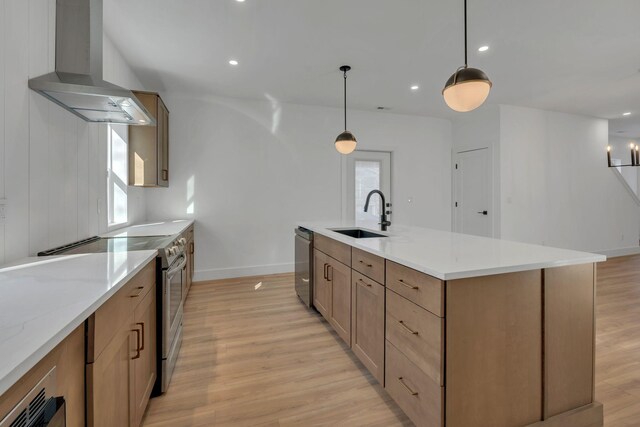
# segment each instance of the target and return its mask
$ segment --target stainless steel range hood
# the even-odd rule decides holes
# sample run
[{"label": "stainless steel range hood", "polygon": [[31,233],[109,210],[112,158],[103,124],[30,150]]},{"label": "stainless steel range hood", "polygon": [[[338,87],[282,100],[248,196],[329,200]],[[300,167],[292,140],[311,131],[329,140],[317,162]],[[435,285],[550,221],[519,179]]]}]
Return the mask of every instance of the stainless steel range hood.
[{"label": "stainless steel range hood", "polygon": [[29,87],[76,115],[89,122],[101,122],[137,125],[155,125],[155,120],[131,91],[103,80],[103,0],[56,0],[56,62],[55,71],[29,80]]}]

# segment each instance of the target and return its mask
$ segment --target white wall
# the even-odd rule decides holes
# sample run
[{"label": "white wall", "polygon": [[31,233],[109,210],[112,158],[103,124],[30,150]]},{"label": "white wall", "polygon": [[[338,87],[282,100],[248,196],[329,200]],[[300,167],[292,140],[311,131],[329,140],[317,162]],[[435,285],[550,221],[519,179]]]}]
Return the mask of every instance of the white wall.
[{"label": "white wall", "polygon": [[[86,123],[27,88],[28,79],[54,70],[55,50],[55,0],[3,0],[0,5],[0,198],[6,198],[7,220],[0,226],[0,264],[27,256],[41,250],[106,231],[106,126]],[[113,45],[107,40],[104,47],[105,79],[130,87],[142,87]],[[130,200],[130,219],[139,221],[145,218],[144,199],[139,189],[132,189]]]},{"label": "white wall", "polygon": [[608,124],[607,120],[512,106],[500,106],[501,237],[506,239],[588,251],[615,253],[624,252],[625,248],[638,248],[640,209],[607,166],[605,152],[608,141]]},{"label": "white wall", "polygon": [[[170,167],[171,179],[169,189],[152,189],[147,194],[147,214],[149,220],[187,217],[196,219],[197,256],[195,261],[197,280],[293,270],[293,229],[297,220],[339,220],[341,213],[341,158],[332,144],[342,125],[342,111],[338,109],[283,104],[218,98],[196,99],[173,94],[162,94],[171,114]],[[349,111],[349,127],[358,139],[360,149],[392,150],[393,222],[450,229],[450,166],[451,134],[450,123],[445,120],[371,112]]]}]

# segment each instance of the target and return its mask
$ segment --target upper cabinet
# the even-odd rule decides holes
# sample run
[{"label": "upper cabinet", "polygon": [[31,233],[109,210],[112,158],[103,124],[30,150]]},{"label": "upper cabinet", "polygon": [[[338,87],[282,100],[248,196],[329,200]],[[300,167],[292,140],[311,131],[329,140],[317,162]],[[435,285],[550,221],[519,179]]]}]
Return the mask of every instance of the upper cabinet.
[{"label": "upper cabinet", "polygon": [[164,103],[158,94],[152,92],[132,91],[156,121],[156,126],[129,126],[129,185],[133,186],[156,187],[168,187],[169,183],[169,112]]}]

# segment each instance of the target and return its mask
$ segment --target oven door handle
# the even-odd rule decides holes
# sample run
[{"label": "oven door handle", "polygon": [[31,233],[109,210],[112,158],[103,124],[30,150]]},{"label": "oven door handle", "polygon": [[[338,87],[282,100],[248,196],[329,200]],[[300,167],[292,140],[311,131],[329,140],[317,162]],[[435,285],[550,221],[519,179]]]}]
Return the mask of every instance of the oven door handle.
[{"label": "oven door handle", "polygon": [[182,260],[180,261],[178,266],[167,271],[166,275],[168,280],[172,277],[178,272],[182,270],[185,266],[187,261],[185,254],[181,255]]}]

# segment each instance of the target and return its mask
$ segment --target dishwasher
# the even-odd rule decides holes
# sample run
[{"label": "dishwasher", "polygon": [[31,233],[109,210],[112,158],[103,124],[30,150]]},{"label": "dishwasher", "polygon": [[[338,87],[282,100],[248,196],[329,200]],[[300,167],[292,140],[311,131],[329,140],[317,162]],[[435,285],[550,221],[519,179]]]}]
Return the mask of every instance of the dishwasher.
[{"label": "dishwasher", "polygon": [[295,228],[295,289],[298,296],[305,305],[312,308],[313,302],[313,232],[302,227]]}]

